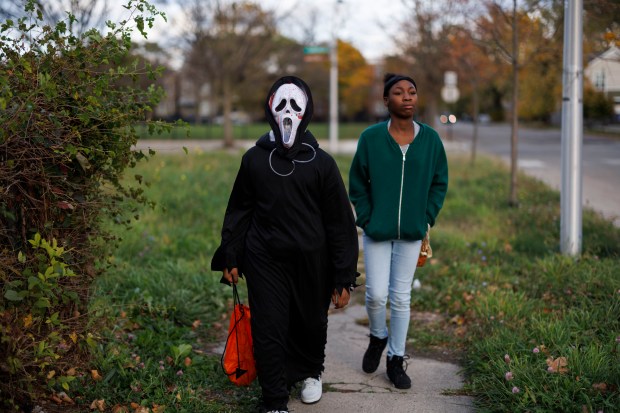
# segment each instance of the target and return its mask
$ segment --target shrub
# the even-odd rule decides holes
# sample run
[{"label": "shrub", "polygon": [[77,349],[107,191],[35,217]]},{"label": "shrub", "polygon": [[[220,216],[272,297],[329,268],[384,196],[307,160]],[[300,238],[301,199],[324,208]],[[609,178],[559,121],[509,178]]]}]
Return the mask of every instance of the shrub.
[{"label": "shrub", "polygon": [[[123,170],[152,155],[130,150],[138,138],[132,125],[146,119],[162,93],[155,87],[144,89],[136,86],[137,81],[147,75],[154,78],[158,71],[152,68],[142,71],[130,64],[131,35],[136,29],[144,36],[157,17],[165,17],[145,0],[129,0],[125,7],[132,17],[119,23],[107,22],[106,34],[94,28],[79,35],[71,30],[77,18],[69,13],[66,20],[51,24],[46,23],[36,1],[26,0],[24,17],[3,22],[0,28],[0,206],[0,399],[11,405],[25,405],[42,394],[69,388],[77,364],[84,360],[89,345],[94,345],[96,335],[88,331],[86,313],[89,286],[98,272],[97,258],[113,245],[113,239],[101,230],[101,219],[110,215],[119,223],[128,223],[121,212],[122,203],[130,198],[146,204],[140,187],[127,188],[121,181]],[[149,130],[154,132],[168,125],[150,122]]]}]

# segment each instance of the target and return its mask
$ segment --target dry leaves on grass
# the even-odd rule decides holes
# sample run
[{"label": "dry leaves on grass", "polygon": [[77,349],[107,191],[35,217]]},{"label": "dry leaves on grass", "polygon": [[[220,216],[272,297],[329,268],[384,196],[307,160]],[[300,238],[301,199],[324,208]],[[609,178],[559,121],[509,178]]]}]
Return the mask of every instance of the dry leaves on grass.
[{"label": "dry leaves on grass", "polygon": [[553,357],[549,357],[546,361],[548,367],[547,371],[551,373],[557,373],[564,374],[568,372],[567,361],[566,357],[559,357],[555,359]]},{"label": "dry leaves on grass", "polygon": [[90,406],[91,411],[92,410],[96,410],[102,412],[106,411],[105,410],[105,401],[104,399],[101,399],[97,400],[93,400],[93,401]]},{"label": "dry leaves on grass", "polygon": [[91,370],[91,376],[94,381],[100,381],[104,378],[99,374],[98,370]]}]

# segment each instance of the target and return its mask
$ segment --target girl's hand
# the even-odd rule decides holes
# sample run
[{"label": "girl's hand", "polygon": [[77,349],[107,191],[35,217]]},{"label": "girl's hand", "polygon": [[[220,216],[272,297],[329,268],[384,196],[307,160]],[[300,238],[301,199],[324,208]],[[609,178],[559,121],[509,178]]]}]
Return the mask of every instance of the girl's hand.
[{"label": "girl's hand", "polygon": [[348,304],[350,299],[350,295],[348,289],[343,287],[341,295],[337,293],[339,292],[335,288],[332,294],[332,302],[334,305],[336,309],[344,308]]},{"label": "girl's hand", "polygon": [[236,284],[238,283],[238,269],[236,268],[232,268],[229,272],[227,268],[225,268],[223,273],[224,277],[227,281],[231,283]]}]

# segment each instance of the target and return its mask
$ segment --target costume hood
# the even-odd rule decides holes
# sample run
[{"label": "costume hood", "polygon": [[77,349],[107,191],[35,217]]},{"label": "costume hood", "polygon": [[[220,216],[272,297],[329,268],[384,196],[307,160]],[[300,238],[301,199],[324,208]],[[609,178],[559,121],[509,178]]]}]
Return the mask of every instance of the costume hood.
[{"label": "costume hood", "polygon": [[[277,80],[270,89],[267,95],[265,103],[265,114],[272,130],[278,155],[293,160],[300,150],[302,143],[302,137],[305,135],[307,127],[313,115],[313,101],[310,89],[306,83],[300,78],[293,76],[284,76]],[[281,130],[277,120],[272,112],[272,104],[275,97],[276,93],[281,86],[287,84],[291,84],[298,87],[305,93],[306,99],[306,104],[303,116],[295,131],[294,135],[288,140],[293,142],[290,147],[286,147],[283,138]]]}]

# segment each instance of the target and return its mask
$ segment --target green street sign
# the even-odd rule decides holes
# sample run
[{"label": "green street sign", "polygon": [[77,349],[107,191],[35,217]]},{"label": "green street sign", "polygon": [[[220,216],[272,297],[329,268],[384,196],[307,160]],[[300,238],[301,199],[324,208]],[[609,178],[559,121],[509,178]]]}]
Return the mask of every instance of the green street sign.
[{"label": "green street sign", "polygon": [[328,47],[314,46],[308,46],[304,47],[304,54],[327,54],[329,53],[329,49]]}]

